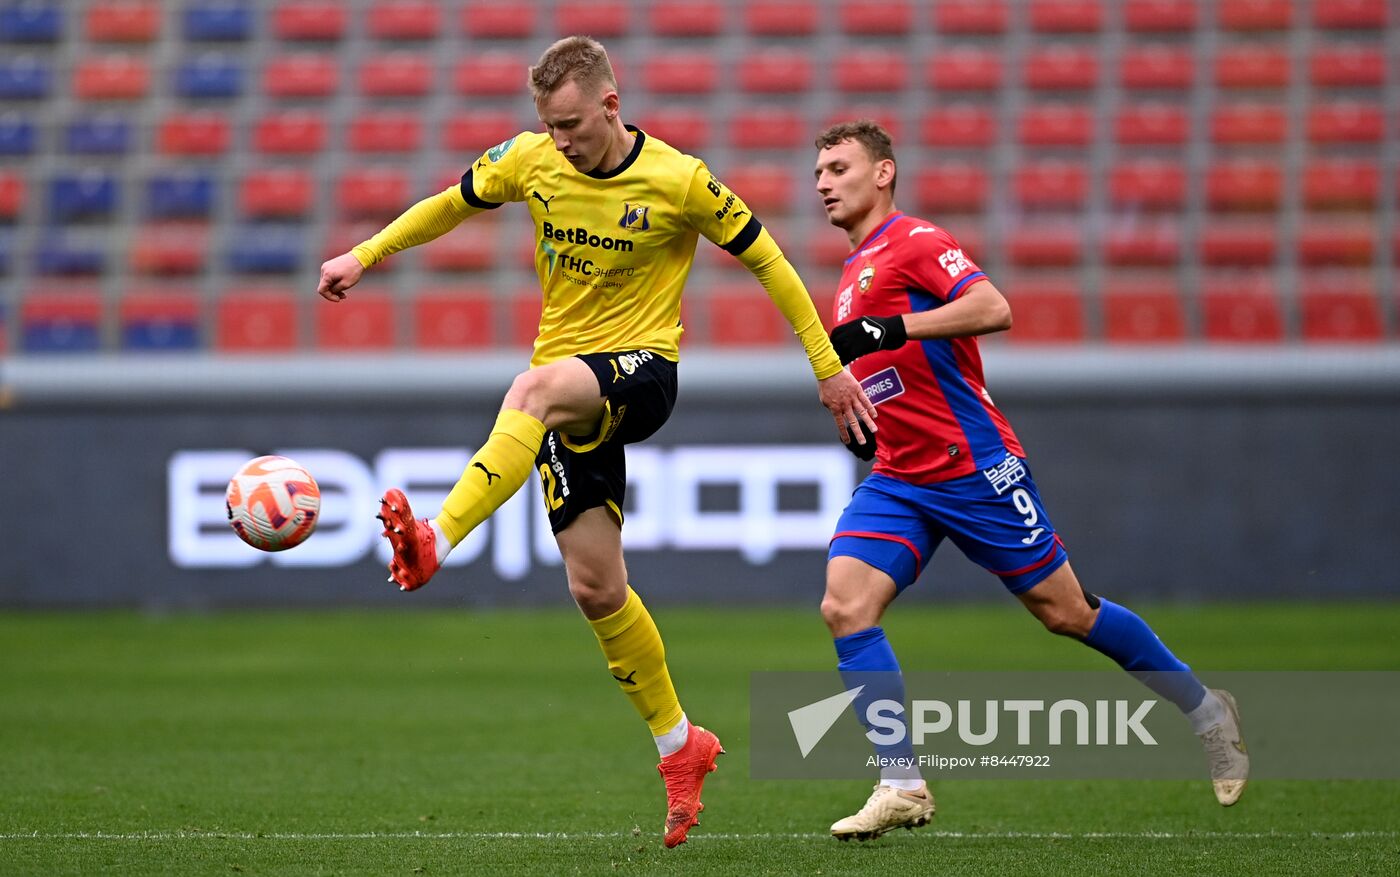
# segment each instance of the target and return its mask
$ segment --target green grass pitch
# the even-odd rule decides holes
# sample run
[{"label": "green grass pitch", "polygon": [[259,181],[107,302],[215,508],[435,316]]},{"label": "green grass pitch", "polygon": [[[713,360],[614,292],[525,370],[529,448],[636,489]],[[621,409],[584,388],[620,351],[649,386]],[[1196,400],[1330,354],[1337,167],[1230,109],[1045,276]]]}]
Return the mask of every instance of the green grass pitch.
[{"label": "green grass pitch", "polygon": [[[870,787],[859,782],[760,782],[747,778],[747,674],[752,670],[826,669],[835,661],[829,639],[814,608],[750,610],[657,609],[682,701],[693,718],[718,730],[730,752],[705,787],[706,813],[687,846],[667,851],[660,844],[663,792],[649,735],[611,681],[588,628],[572,610],[488,612],[257,612],[151,617],[128,613],[0,614],[0,873],[338,874],[565,873],[631,874],[842,873],[1288,873],[1391,874],[1400,856],[1400,782],[1256,782],[1230,811],[1215,805],[1207,782],[936,781],[938,817],[930,828],[862,844],[832,841],[825,827],[861,804]],[[1400,669],[1400,603],[1143,608],[1162,637],[1198,669]],[[1102,668],[1102,656],[1042,632],[1017,606],[898,607],[887,624],[906,670]]]}]

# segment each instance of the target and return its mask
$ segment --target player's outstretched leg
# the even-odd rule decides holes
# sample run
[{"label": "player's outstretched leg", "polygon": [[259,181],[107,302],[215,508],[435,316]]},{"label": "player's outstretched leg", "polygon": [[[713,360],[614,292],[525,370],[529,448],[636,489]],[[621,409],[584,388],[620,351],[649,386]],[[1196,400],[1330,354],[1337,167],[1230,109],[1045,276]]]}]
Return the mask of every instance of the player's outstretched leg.
[{"label": "player's outstretched leg", "polygon": [[871,840],[900,827],[911,829],[926,825],[932,820],[936,810],[934,799],[926,784],[915,790],[897,789],[889,785],[877,784],[867,802],[857,813],[839,820],[830,827],[831,834],[841,840]]},{"label": "player's outstretched leg", "polygon": [[389,565],[390,581],[397,583],[402,591],[415,590],[427,582],[438,571],[437,537],[431,522],[428,518],[415,519],[405,494],[401,490],[394,488],[387,491],[382,498],[380,512],[377,516],[384,524],[383,535],[389,539],[393,552],[393,557]]},{"label": "player's outstretched leg", "polygon": [[663,756],[658,768],[664,782],[667,796],[667,814],[665,823],[664,844],[668,849],[686,842],[689,829],[699,823],[698,815],[704,808],[701,798],[704,779],[717,768],[717,757],[725,752],[717,736],[703,727],[690,724],[685,744],[678,750],[668,755]]},{"label": "player's outstretched leg", "polygon": [[1216,698],[1223,706],[1221,721],[1198,733],[1209,759],[1213,789],[1218,802],[1223,806],[1231,806],[1239,800],[1246,784],[1249,771],[1249,756],[1242,736],[1238,708],[1234,698],[1229,692],[1222,689],[1210,689],[1208,693]]}]

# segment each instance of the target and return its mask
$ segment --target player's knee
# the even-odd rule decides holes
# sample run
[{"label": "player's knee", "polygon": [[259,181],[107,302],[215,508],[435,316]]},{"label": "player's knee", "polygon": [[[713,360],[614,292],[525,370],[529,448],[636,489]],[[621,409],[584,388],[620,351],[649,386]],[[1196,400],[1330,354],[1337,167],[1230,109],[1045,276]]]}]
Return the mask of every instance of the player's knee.
[{"label": "player's knee", "polygon": [[1088,635],[1093,623],[1094,612],[1086,605],[1082,607],[1045,607],[1036,615],[1049,632],[1057,635],[1081,639]]},{"label": "player's knee", "polygon": [[502,408],[518,410],[538,419],[542,419],[547,410],[550,399],[549,376],[540,370],[531,369],[516,376],[503,401]]},{"label": "player's knee", "polygon": [[836,595],[828,591],[822,601],[820,609],[823,618],[833,636],[845,636],[872,626],[876,623],[871,618],[871,609],[855,599]]}]

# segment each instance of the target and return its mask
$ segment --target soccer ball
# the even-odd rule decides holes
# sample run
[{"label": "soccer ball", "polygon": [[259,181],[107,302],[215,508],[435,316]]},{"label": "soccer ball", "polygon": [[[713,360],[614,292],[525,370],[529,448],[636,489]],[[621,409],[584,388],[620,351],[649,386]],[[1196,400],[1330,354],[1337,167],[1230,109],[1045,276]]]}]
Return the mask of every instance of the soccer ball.
[{"label": "soccer ball", "polygon": [[226,504],[230,525],[242,540],[255,548],[266,551],[281,551],[297,546],[308,538],[315,529],[320,510],[321,496],[318,485],[310,474],[292,459],[280,456],[261,456],[246,463],[231,479],[226,490]]}]

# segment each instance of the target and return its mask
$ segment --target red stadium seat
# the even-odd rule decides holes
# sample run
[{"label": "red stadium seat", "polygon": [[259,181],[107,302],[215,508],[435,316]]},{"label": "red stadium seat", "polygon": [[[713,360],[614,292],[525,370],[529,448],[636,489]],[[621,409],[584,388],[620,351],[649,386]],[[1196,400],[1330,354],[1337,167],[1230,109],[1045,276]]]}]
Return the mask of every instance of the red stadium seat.
[{"label": "red stadium seat", "polygon": [[26,189],[25,180],[20,171],[12,171],[0,170],[0,219],[11,220],[17,219],[24,207]]},{"label": "red stadium seat", "polygon": [[422,125],[418,114],[409,112],[378,110],[367,110],[351,120],[349,127],[349,145],[353,151],[361,153],[414,153],[419,149],[422,138]]},{"label": "red stadium seat", "polygon": [[1109,199],[1115,206],[1153,210],[1175,210],[1184,207],[1187,188],[1187,178],[1185,168],[1181,163],[1156,159],[1142,159],[1122,162],[1111,170],[1109,178]]},{"label": "red stadium seat", "polygon": [[87,8],[85,28],[88,39],[94,42],[144,43],[154,41],[159,34],[162,17],[161,4],[148,0],[133,2],[129,0],[100,0]]},{"label": "red stadium seat", "polygon": [[1033,90],[1046,90],[1057,91],[1075,89],[1091,89],[1097,84],[1099,69],[1098,57],[1094,49],[1067,44],[1029,50],[1023,69],[1023,78],[1027,87]]},{"label": "red stadium seat", "polygon": [[471,110],[450,118],[442,125],[442,147],[455,153],[464,153],[463,158],[469,159],[519,132],[521,128],[515,113],[506,111],[485,111]]},{"label": "red stadium seat", "polygon": [[805,91],[810,87],[813,77],[812,65],[808,56],[802,53],[775,51],[749,57],[741,61],[739,79],[742,90],[751,93],[792,93]]},{"label": "red stadium seat", "polygon": [[1181,254],[1181,239],[1179,227],[1174,221],[1158,221],[1152,222],[1121,222],[1109,226],[1104,236],[1104,260],[1106,264],[1123,267],[1173,267],[1179,262]]},{"label": "red stadium seat", "polygon": [[508,343],[513,346],[530,348],[538,335],[542,308],[542,302],[539,290],[533,287],[519,290],[511,299],[508,306],[508,318],[509,324]]},{"label": "red stadium seat", "polygon": [[200,305],[199,297],[193,293],[170,291],[137,291],[127,293],[118,304],[118,322],[125,346],[146,349],[187,349],[197,345]]},{"label": "red stadium seat", "polygon": [[703,111],[675,108],[654,110],[639,120],[638,125],[645,132],[684,152],[694,152],[705,148],[710,142],[712,125]]},{"label": "red stadium seat", "polygon": [[1211,342],[1236,344],[1247,343],[1277,343],[1283,339],[1283,323],[1279,297],[1269,284],[1240,288],[1227,280],[1209,283],[1200,300],[1204,338]]},{"label": "red stadium seat", "polygon": [[807,145],[811,139],[809,129],[803,115],[799,112],[774,108],[758,109],[741,110],[734,116],[729,135],[734,146],[749,149],[789,149]]},{"label": "red stadium seat", "polygon": [[1056,208],[1073,208],[1081,206],[1088,196],[1089,176],[1087,169],[1081,164],[1058,161],[1027,161],[1021,163],[1014,173],[1014,188],[1017,199],[1024,207],[1035,208],[1051,207]]},{"label": "red stadium seat", "polygon": [[850,255],[851,249],[843,236],[832,234],[818,234],[809,238],[807,242],[808,246],[807,255],[813,265],[831,269],[838,269],[842,266],[845,259]]},{"label": "red stadium seat", "polygon": [[210,112],[199,112],[187,114],[175,114],[166,118],[159,124],[156,135],[157,150],[165,154],[188,155],[221,155],[228,149],[231,132],[230,124],[226,115]]},{"label": "red stadium seat", "polygon": [[276,36],[284,40],[325,41],[335,41],[343,38],[350,13],[343,3],[326,0],[297,0],[297,2],[282,2],[272,12],[272,29]]},{"label": "red stadium seat", "polygon": [[366,96],[411,97],[427,95],[433,90],[433,65],[431,60],[418,53],[397,52],[368,58],[359,68],[358,87],[361,94]]},{"label": "red stadium seat", "polygon": [[320,152],[324,147],[326,139],[326,124],[323,114],[304,111],[292,111],[268,114],[257,121],[254,128],[253,139],[255,150],[269,154],[312,154]]},{"label": "red stadium seat", "polygon": [[1292,25],[1293,0],[1217,0],[1217,21],[1220,27],[1226,30],[1243,31],[1286,30]]},{"label": "red stadium seat", "polygon": [[797,0],[754,0],[744,5],[745,29],[752,34],[768,36],[805,36],[816,32],[820,9],[814,4]]},{"label": "red stadium seat", "polygon": [[1033,146],[1088,146],[1094,137],[1094,112],[1088,107],[1057,104],[1033,104],[1023,109],[1019,125],[1019,139],[1021,143]]},{"label": "red stadium seat", "polygon": [[1127,0],[1123,13],[1125,28],[1131,32],[1183,32],[1195,30],[1197,18],[1197,0]]},{"label": "red stadium seat", "polygon": [[1386,59],[1379,45],[1333,44],[1313,49],[1309,67],[1311,83],[1314,87],[1380,87],[1384,85],[1386,73]]},{"label": "red stadium seat", "polygon": [[946,34],[1001,34],[1007,30],[1010,18],[1007,0],[941,0],[933,8],[935,28],[938,32]]},{"label": "red stadium seat", "polygon": [[1368,214],[1345,220],[1334,216],[1323,217],[1304,217],[1298,235],[1297,251],[1299,263],[1307,267],[1332,266],[1370,266],[1374,259],[1376,240],[1375,221]]},{"label": "red stadium seat", "polygon": [[396,169],[378,168],[355,170],[344,173],[335,187],[338,206],[343,216],[355,219],[381,218],[390,220],[411,205],[410,195],[411,189],[407,173]]},{"label": "red stadium seat", "polygon": [[1004,80],[1004,65],[1000,52],[963,47],[954,47],[946,51],[937,52],[926,64],[926,80],[934,89],[950,92],[973,91],[993,91],[1000,88]]},{"label": "red stadium seat", "polygon": [[1123,87],[1131,89],[1167,89],[1180,90],[1190,88],[1194,81],[1194,59],[1189,48],[1177,45],[1144,44],[1126,49],[1121,58],[1119,68],[1119,80]]},{"label": "red stadium seat", "polygon": [[1380,170],[1375,161],[1342,159],[1316,159],[1305,166],[1303,177],[1303,202],[1306,207],[1314,209],[1350,208],[1371,209],[1379,202],[1380,183]]},{"label": "red stadium seat", "polygon": [[368,11],[369,33],[376,38],[391,40],[422,40],[434,38],[438,33],[440,25],[440,4],[423,0],[376,0]]},{"label": "red stadium seat", "polygon": [[1307,123],[1308,139],[1315,143],[1379,143],[1382,139],[1384,123],[1383,111],[1379,104],[1347,101],[1313,106],[1309,109]]},{"label": "red stadium seat", "polygon": [[158,223],[137,227],[129,245],[130,265],[133,272],[148,275],[190,275],[202,272],[206,263],[208,247],[208,227],[202,224]]},{"label": "red stadium seat", "polygon": [[1276,210],[1281,202],[1283,190],[1283,170],[1277,162],[1249,159],[1219,162],[1208,168],[1206,182],[1207,201],[1210,208],[1218,210]]},{"label": "red stadium seat", "polygon": [[1369,274],[1364,274],[1342,280],[1306,281],[1299,297],[1301,333],[1304,340],[1312,342],[1333,343],[1375,342],[1381,340],[1384,334],[1380,303],[1372,288]]},{"label": "red stadium seat", "polygon": [[756,282],[731,289],[716,290],[707,296],[693,300],[697,305],[702,305],[707,312],[710,344],[720,347],[776,346],[790,341],[793,331]]},{"label": "red stadium seat", "polygon": [[44,350],[67,352],[91,352],[101,347],[101,324],[104,310],[101,294],[84,288],[32,290],[22,301],[19,310],[20,329],[27,348],[37,345],[27,337],[36,334]]},{"label": "red stadium seat", "polygon": [[511,0],[484,0],[484,2],[473,2],[464,4],[460,17],[462,32],[468,36],[486,39],[523,39],[533,36],[536,31],[537,5],[516,3]]},{"label": "red stadium seat", "polygon": [[1279,43],[1262,45],[1249,44],[1223,47],[1215,58],[1214,77],[1216,85],[1222,88],[1285,88],[1290,83],[1291,63],[1288,47]]},{"label": "red stadium seat", "polygon": [[413,305],[414,348],[430,350],[464,350],[490,347],[494,342],[494,301],[488,290],[465,292],[453,289],[427,290],[419,294]]},{"label": "red stadium seat", "polygon": [[1007,334],[1007,341],[1014,344],[1058,344],[1083,342],[1085,335],[1083,297],[1074,284],[1066,280],[1022,278],[1016,282],[1006,294],[1013,316],[1013,327]]},{"label": "red stadium seat", "polygon": [[[352,248],[369,239],[379,232],[392,213],[386,209],[377,216],[356,217],[335,222],[328,227],[322,242],[321,259],[327,260],[349,252]],[[388,257],[377,264],[374,270],[378,272],[396,269],[400,256],[396,254]]]},{"label": "red stadium seat", "polygon": [[1314,2],[1313,7],[1313,22],[1318,28],[1378,31],[1387,26],[1387,11],[1386,0],[1326,0],[1326,2]]},{"label": "red stadium seat", "polygon": [[394,347],[394,299],[388,294],[357,289],[354,295],[339,303],[316,302],[314,307],[316,346],[323,350],[380,350]]},{"label": "red stadium seat", "polygon": [[1100,0],[1031,0],[1030,19],[1032,30],[1041,33],[1095,33],[1102,27],[1104,12]]},{"label": "red stadium seat", "polygon": [[518,95],[525,86],[530,62],[518,55],[498,52],[489,52],[462,59],[456,66],[454,74],[454,86],[457,93],[469,95]]},{"label": "red stadium seat", "polygon": [[719,0],[663,0],[649,4],[649,23],[653,34],[671,37],[706,37],[718,35],[723,29],[727,11]]},{"label": "red stadium seat", "polygon": [[758,215],[787,213],[792,207],[794,188],[791,168],[784,164],[749,164],[730,170],[720,178],[733,191]]},{"label": "red stadium seat", "polygon": [[1119,111],[1115,123],[1115,137],[1121,145],[1174,145],[1186,143],[1190,126],[1189,115],[1184,106],[1158,103],[1134,103],[1123,106]]},{"label": "red stadium seat", "polygon": [[[895,143],[902,141],[903,122],[898,108],[854,105],[839,106],[833,114],[828,116],[823,124],[823,128],[860,119],[868,119],[879,125],[887,132]],[[804,129],[799,145],[806,147],[813,143],[812,131]]]},{"label": "red stadium seat", "polygon": [[474,217],[446,234],[421,246],[425,266],[432,271],[449,272],[480,271],[492,268],[497,263],[500,240],[499,229],[494,218]]},{"label": "red stadium seat", "polygon": [[919,173],[915,180],[916,199],[922,209],[937,212],[980,212],[984,210],[990,187],[989,179],[986,169],[982,166],[964,162],[940,162]]},{"label": "red stadium seat", "polygon": [[617,0],[559,0],[555,8],[554,17],[559,35],[586,34],[598,38],[617,37],[627,33],[630,26],[630,14],[628,4]]},{"label": "red stadium seat", "polygon": [[257,219],[305,217],[311,213],[314,196],[314,182],[310,173],[300,169],[266,169],[251,171],[239,186],[239,210],[245,218]]},{"label": "red stadium seat", "polygon": [[668,52],[653,57],[642,67],[645,87],[654,93],[671,94],[706,94],[715,91],[719,78],[717,59],[707,53]]},{"label": "red stadium seat", "polygon": [[1274,265],[1278,246],[1276,220],[1270,219],[1246,220],[1216,220],[1208,220],[1202,227],[1199,240],[1200,257],[1203,263],[1212,267],[1262,267]]},{"label": "red stadium seat", "polygon": [[895,36],[912,33],[914,23],[914,10],[912,4],[903,0],[847,0],[840,4],[838,23],[843,33],[860,36],[874,36],[878,35]]},{"label": "red stadium seat", "polygon": [[1181,297],[1173,281],[1161,281],[1135,284],[1116,284],[1111,282],[1107,285],[1102,301],[1105,340],[1111,343],[1132,344],[1180,343],[1185,337],[1185,316]]},{"label": "red stadium seat", "polygon": [[150,70],[144,59],[127,55],[110,55],[79,60],[73,70],[73,92],[76,97],[85,100],[130,100],[143,98],[150,87]]},{"label": "red stadium seat", "polygon": [[997,139],[997,120],[995,110],[990,106],[971,104],[949,104],[936,109],[924,118],[921,124],[921,140],[927,146],[980,148],[993,145]]},{"label": "red stadium seat", "polygon": [[287,351],[297,346],[299,332],[297,303],[301,296],[293,291],[243,290],[228,290],[217,302],[215,317],[215,345],[220,351],[228,352]]},{"label": "red stadium seat", "polygon": [[335,57],[325,54],[300,53],[275,57],[268,60],[263,69],[263,89],[266,94],[275,97],[327,97],[334,94],[339,88],[339,62]]},{"label": "red stadium seat", "polygon": [[1006,245],[1009,261],[1013,264],[1021,266],[1067,267],[1079,264],[1083,247],[1081,230],[1076,223],[1053,223],[1048,222],[1038,225],[1029,225],[1014,229],[1007,235]]},{"label": "red stadium seat", "polygon": [[1239,103],[1218,106],[1211,112],[1211,139],[1218,144],[1243,145],[1282,144],[1287,137],[1288,117],[1286,107],[1276,104]]},{"label": "red stadium seat", "polygon": [[866,52],[855,51],[843,54],[835,61],[835,80],[838,91],[849,93],[895,92],[904,89],[909,79],[907,67],[899,57],[888,52]]}]

